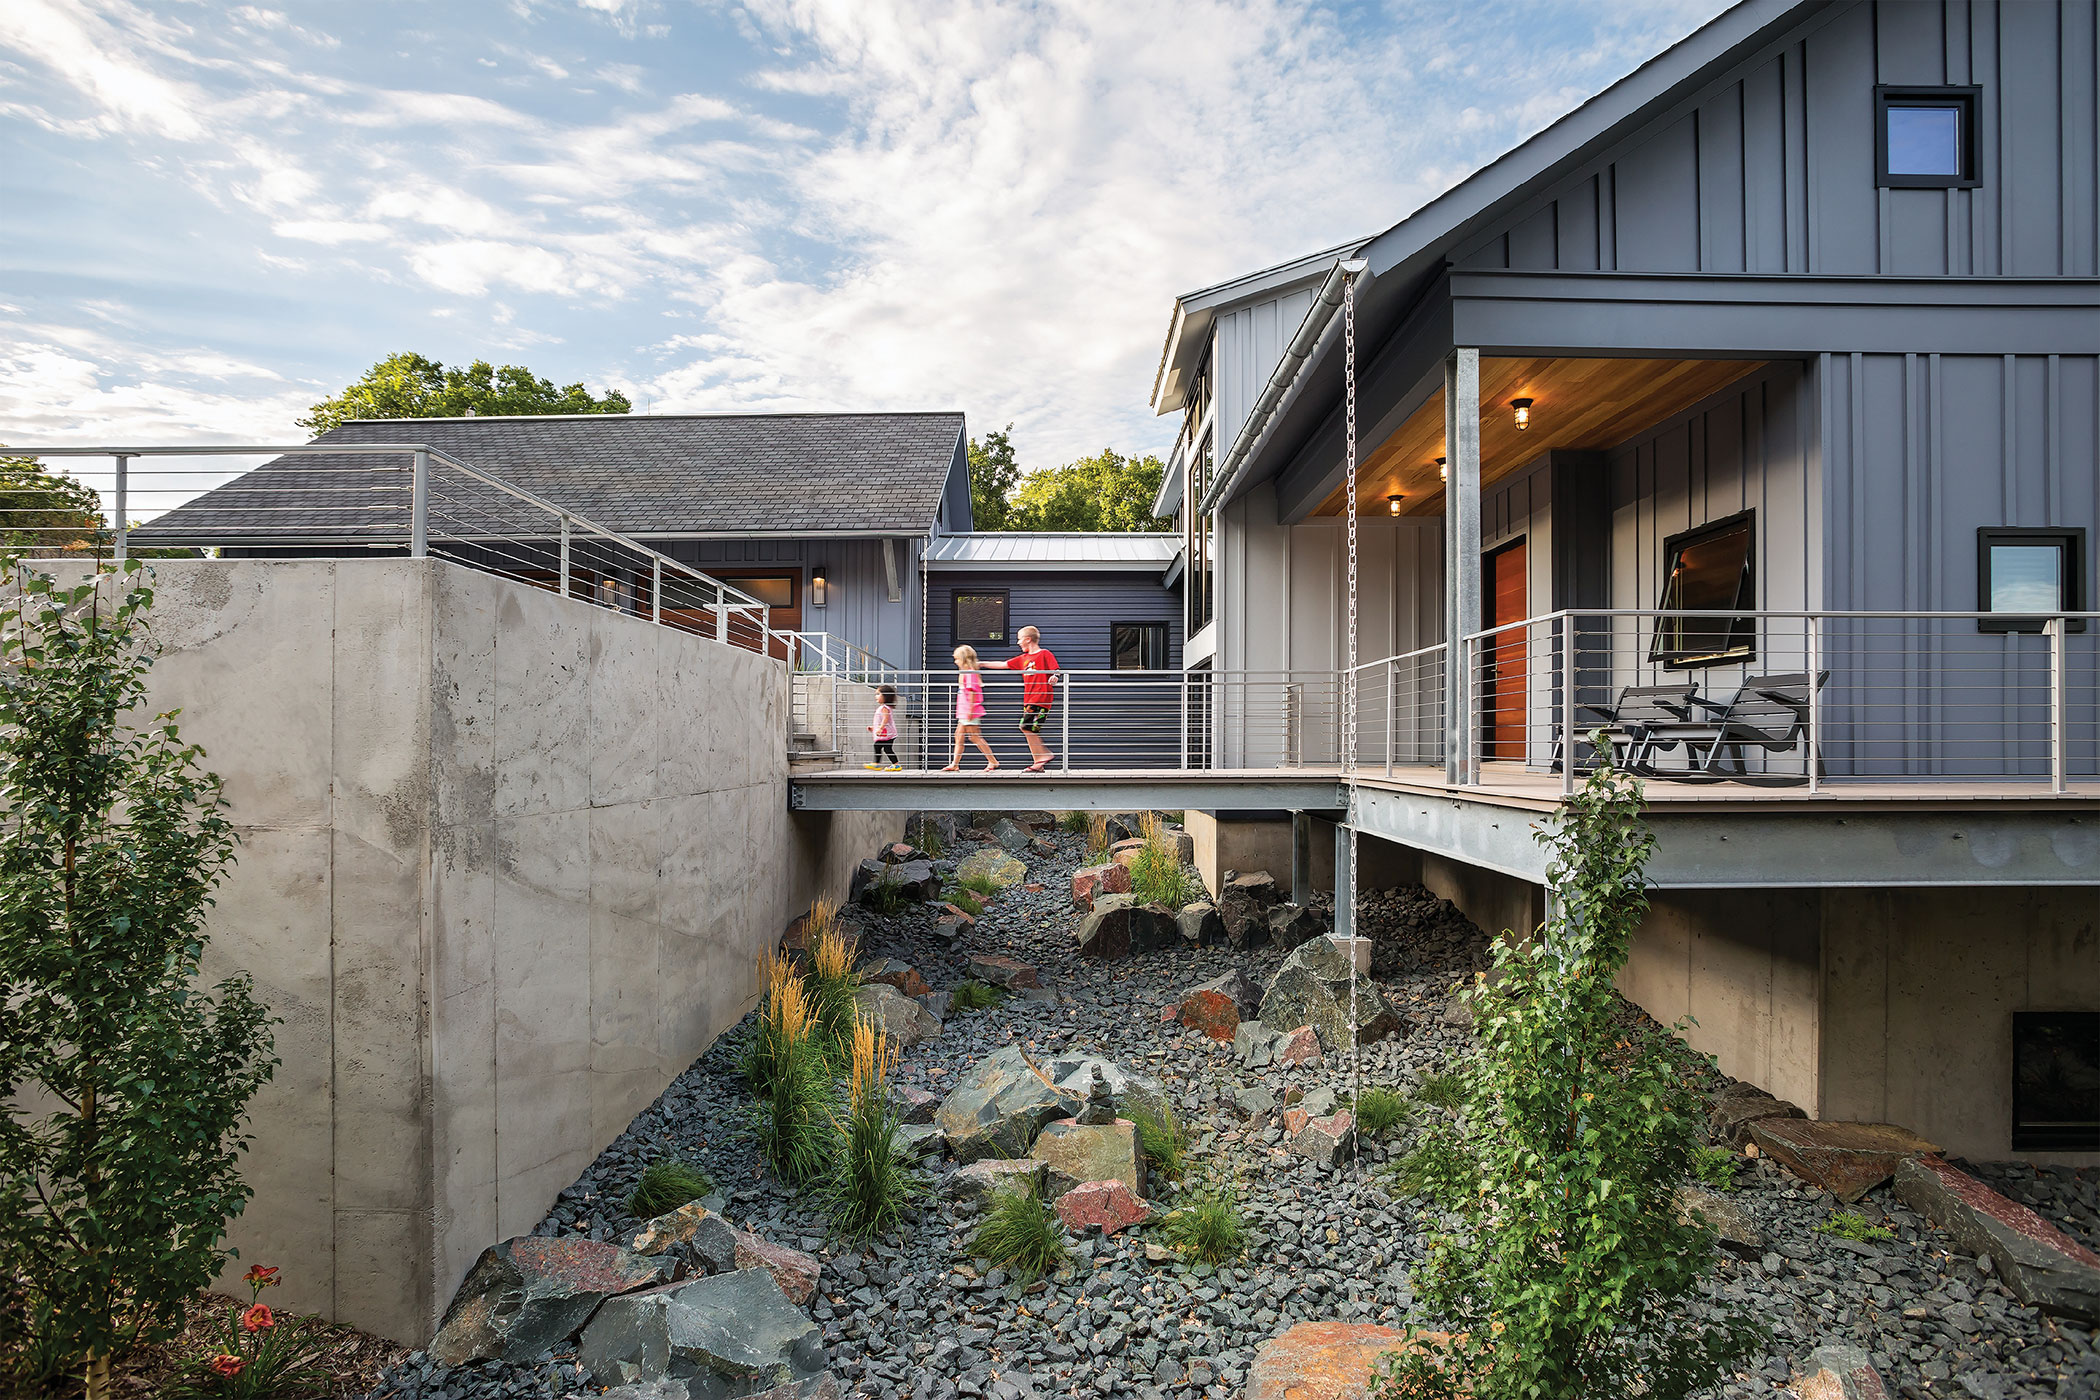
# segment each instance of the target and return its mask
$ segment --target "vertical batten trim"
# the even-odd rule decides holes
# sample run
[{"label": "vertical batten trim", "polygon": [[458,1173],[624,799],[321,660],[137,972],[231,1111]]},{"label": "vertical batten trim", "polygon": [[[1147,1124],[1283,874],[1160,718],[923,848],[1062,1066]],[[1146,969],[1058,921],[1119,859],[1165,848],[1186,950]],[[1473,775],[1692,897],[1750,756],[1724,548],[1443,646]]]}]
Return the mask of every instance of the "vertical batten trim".
[{"label": "vertical batten trim", "polygon": [[2063,519],[2062,458],[2062,408],[2061,357],[2055,353],[2046,357],[2046,446],[2044,523],[2053,525]]}]

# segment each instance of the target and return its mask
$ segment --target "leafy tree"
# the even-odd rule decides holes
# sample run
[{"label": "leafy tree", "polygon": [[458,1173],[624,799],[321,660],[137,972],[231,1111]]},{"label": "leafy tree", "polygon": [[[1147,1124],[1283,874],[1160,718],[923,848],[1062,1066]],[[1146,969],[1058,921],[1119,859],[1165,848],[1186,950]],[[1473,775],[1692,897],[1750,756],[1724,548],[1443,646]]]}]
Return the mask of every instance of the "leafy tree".
[{"label": "leafy tree", "polygon": [[1171,528],[1171,522],[1151,514],[1162,479],[1165,466],[1156,455],[1132,459],[1105,447],[1101,453],[1059,467],[1029,474],[1014,489],[1006,529],[1093,532],[1157,531]]},{"label": "leafy tree", "polygon": [[1676,1400],[1722,1381],[1758,1341],[1757,1329],[1739,1314],[1714,1311],[1702,1321],[1689,1307],[1713,1258],[1713,1231],[1677,1220],[1673,1194],[1697,1168],[1705,1140],[1702,1106],[1676,1040],[1656,1026],[1628,1024],[1613,984],[1648,904],[1643,871],[1654,842],[1641,820],[1641,784],[1601,766],[1539,838],[1552,851],[1547,874],[1557,902],[1539,938],[1501,941],[1494,952],[1500,983],[1479,983],[1471,995],[1480,1047],[1459,1075],[1463,1114],[1426,1131],[1430,1150],[1417,1153],[1430,1192],[1461,1221],[1461,1233],[1435,1238],[1414,1283],[1423,1308],[1453,1328],[1451,1339],[1413,1338],[1420,1351],[1388,1357],[1378,1385],[1382,1399],[1471,1396],[1476,1400]]},{"label": "leafy tree", "polygon": [[269,1018],[244,976],[200,986],[204,914],[234,852],[219,779],[201,767],[202,751],[181,741],[172,712],[135,722],[154,650],[145,627],[153,593],[135,561],[71,587],[19,566],[0,578],[0,924],[0,1290],[48,1371],[85,1361],[89,1400],[108,1394],[110,1356],[137,1341],[174,1333],[189,1301],[229,1256],[224,1231],[251,1194],[237,1172],[247,1102],[274,1069]]},{"label": "leafy tree", "polygon": [[90,487],[29,457],[0,455],[0,553],[55,555],[95,552],[108,546],[111,539],[98,494]]},{"label": "leafy tree", "polygon": [[464,416],[470,413],[495,415],[620,414],[631,412],[631,401],[614,389],[597,398],[580,382],[559,388],[520,365],[494,366],[480,359],[463,368],[449,367],[414,352],[399,352],[382,359],[354,384],[310,407],[310,416],[296,421],[320,434],[349,420]]},{"label": "leafy tree", "polygon": [[1004,429],[987,433],[982,442],[972,437],[967,448],[970,473],[973,522],[976,531],[1002,531],[1012,528],[1009,524],[1012,493],[1021,475],[1010,438],[1012,426],[1010,422]]}]

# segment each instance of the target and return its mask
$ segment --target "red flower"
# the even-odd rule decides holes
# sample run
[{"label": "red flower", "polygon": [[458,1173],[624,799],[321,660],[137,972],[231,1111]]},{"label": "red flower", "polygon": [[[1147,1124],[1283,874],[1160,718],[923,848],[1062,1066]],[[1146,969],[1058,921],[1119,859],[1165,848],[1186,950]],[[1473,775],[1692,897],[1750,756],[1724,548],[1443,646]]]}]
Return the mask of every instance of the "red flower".
[{"label": "red flower", "polygon": [[275,1276],[279,1273],[279,1268],[274,1266],[268,1267],[254,1264],[243,1277],[243,1281],[253,1289],[279,1284],[281,1280]]},{"label": "red flower", "polygon": [[274,1319],[271,1309],[266,1305],[256,1303],[244,1312],[241,1320],[243,1328],[251,1333],[268,1329],[274,1326]]},{"label": "red flower", "polygon": [[243,1357],[230,1353],[222,1353],[212,1357],[209,1368],[222,1377],[230,1379],[238,1375],[246,1363]]}]

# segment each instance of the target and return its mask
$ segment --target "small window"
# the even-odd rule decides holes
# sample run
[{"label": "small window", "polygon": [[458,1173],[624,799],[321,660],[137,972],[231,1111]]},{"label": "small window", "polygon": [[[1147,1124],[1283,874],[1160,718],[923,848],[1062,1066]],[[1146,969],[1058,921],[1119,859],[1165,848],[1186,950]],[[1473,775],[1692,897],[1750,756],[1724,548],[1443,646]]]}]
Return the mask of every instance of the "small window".
[{"label": "small window", "polygon": [[1113,670],[1162,670],[1166,668],[1166,627],[1165,623],[1148,622],[1144,623],[1111,623],[1111,664]]},{"label": "small window", "polygon": [[2014,1012],[2012,1148],[2016,1151],[2085,1151],[2100,1149],[2100,1012]]},{"label": "small window", "polygon": [[1008,639],[1008,592],[1000,591],[957,592],[953,597],[953,637],[957,645],[1004,644]]},{"label": "small window", "polygon": [[[2083,610],[2085,535],[2084,529],[1983,528],[1978,531],[1979,610],[1992,613],[2043,615]],[[2044,631],[2046,616],[2011,617],[1979,619],[1980,631]],[[2075,619],[2068,624],[2071,630],[2084,631],[2084,621]]]},{"label": "small window", "polygon": [[[1712,614],[1756,609],[1754,565],[1754,512],[1745,512],[1668,538],[1664,547],[1662,588],[1656,608],[1666,613]],[[1705,616],[1659,617],[1648,659],[1678,668],[1737,662],[1755,657],[1756,623],[1754,616]]]},{"label": "small window", "polygon": [[1977,158],[1977,106],[1980,89],[1973,87],[1881,87],[1876,88],[1877,185],[1895,188],[1967,188],[1979,185]]}]

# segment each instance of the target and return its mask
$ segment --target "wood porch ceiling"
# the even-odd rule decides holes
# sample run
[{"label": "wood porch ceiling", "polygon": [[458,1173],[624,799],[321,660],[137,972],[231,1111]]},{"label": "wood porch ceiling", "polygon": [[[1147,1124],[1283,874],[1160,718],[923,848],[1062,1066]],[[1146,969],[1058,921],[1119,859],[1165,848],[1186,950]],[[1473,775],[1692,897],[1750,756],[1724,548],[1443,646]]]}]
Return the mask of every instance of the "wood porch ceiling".
[{"label": "wood porch ceiling", "polygon": [[[1765,361],[1523,357],[1483,357],[1481,364],[1483,487],[1521,469],[1549,450],[1605,450],[1689,408],[1764,365]],[[1364,458],[1358,475],[1360,513],[1365,517],[1389,515],[1388,496],[1399,493],[1402,516],[1442,515],[1443,488],[1434,459],[1446,455],[1444,393],[1440,387],[1394,434]],[[1533,399],[1529,429],[1517,430],[1509,401],[1522,396]],[[1342,513],[1346,493],[1339,487],[1314,514],[1333,517]]]}]

